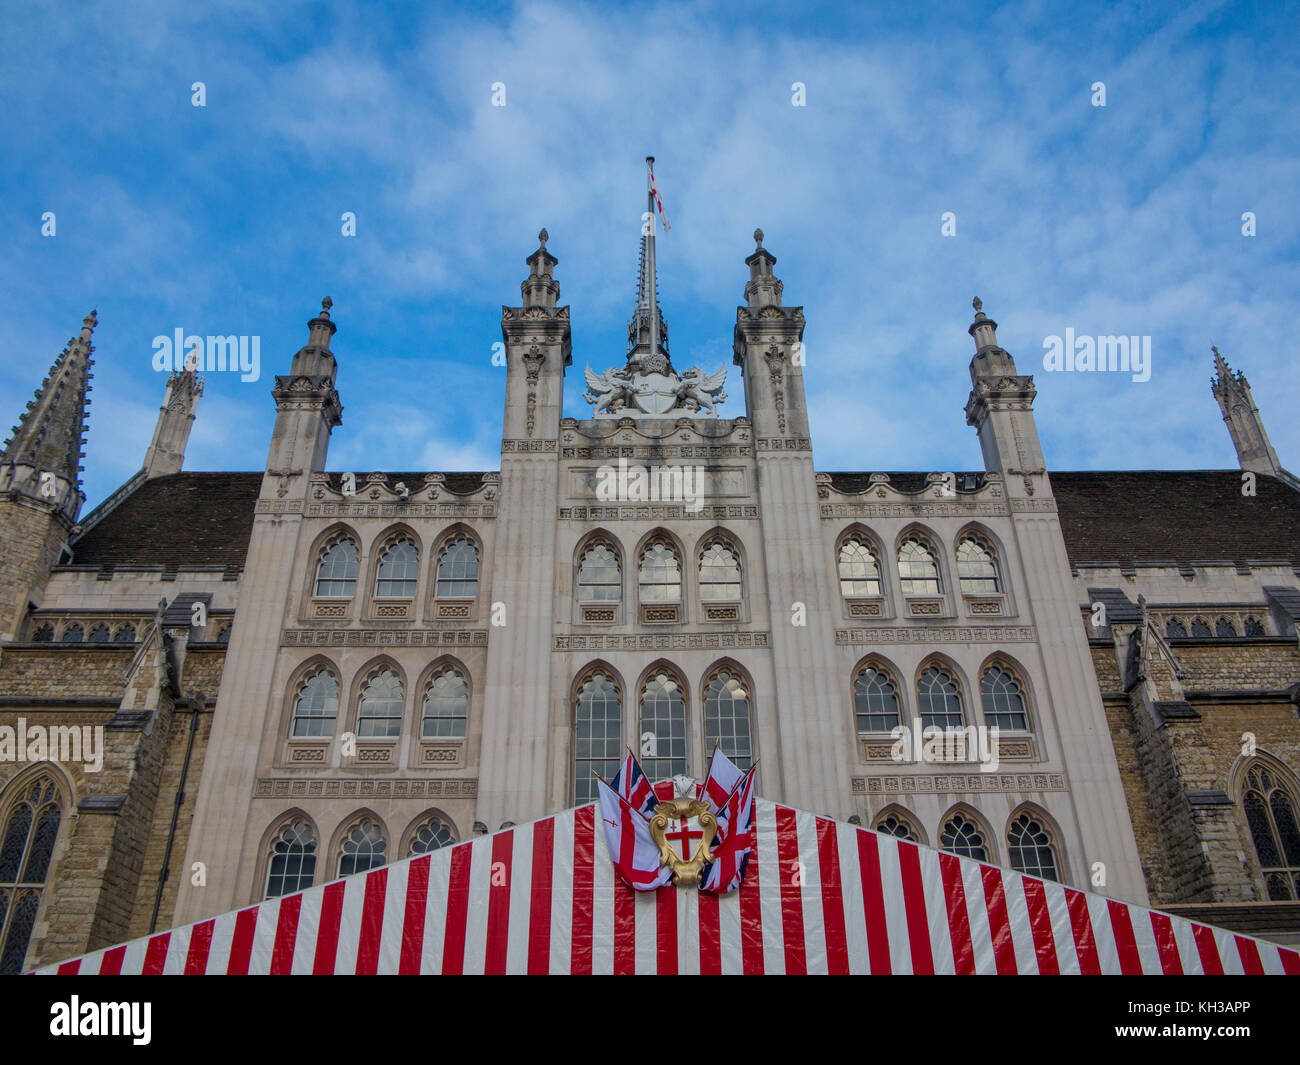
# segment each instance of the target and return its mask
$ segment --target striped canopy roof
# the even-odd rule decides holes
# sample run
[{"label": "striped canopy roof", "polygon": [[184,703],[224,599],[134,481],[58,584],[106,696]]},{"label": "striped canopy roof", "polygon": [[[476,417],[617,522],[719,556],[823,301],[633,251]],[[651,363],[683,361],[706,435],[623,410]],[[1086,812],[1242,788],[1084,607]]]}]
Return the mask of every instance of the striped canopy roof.
[{"label": "striped canopy roof", "polygon": [[294,894],[43,968],[41,974],[681,973],[1121,973],[1300,974],[1300,955],[1290,949],[973,861],[758,799],[755,811],[756,847],[741,890],[719,898],[688,888],[635,893],[615,877],[594,805],[585,806]]}]

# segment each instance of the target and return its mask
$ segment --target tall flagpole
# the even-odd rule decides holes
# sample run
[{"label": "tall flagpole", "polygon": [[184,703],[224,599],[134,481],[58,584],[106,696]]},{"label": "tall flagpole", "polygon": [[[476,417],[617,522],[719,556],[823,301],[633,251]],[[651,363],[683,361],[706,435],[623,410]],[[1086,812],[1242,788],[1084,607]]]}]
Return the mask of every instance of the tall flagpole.
[{"label": "tall flagpole", "polygon": [[658,355],[658,341],[659,329],[657,299],[657,283],[655,257],[655,229],[656,225],[653,178],[653,156],[646,157],[648,186],[647,191],[648,209],[650,216],[647,244],[647,281],[649,289],[650,331],[650,354],[653,358]]}]

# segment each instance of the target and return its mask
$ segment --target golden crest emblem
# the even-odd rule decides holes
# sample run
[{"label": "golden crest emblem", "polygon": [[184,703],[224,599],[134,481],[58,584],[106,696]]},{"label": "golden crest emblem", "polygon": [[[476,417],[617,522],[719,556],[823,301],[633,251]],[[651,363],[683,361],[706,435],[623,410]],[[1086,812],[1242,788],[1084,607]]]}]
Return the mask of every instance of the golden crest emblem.
[{"label": "golden crest emblem", "polygon": [[[661,865],[668,865],[673,874],[675,887],[698,886],[705,864],[713,860],[711,846],[717,834],[717,822],[707,803],[692,797],[679,796],[670,801],[658,803],[650,823],[650,836],[659,849]],[[700,840],[694,851],[690,853],[691,843],[696,839]],[[674,848],[673,843],[680,843],[681,854]],[[691,829],[691,821],[698,823],[698,829]],[[670,824],[676,824],[675,828],[670,830]]]}]

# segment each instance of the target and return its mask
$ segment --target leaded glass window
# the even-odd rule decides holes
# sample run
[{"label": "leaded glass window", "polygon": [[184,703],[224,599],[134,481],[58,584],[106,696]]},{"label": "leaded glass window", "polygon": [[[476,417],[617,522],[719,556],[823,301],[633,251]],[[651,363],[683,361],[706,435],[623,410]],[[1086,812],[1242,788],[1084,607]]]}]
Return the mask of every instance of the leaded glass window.
[{"label": "leaded glass window", "polygon": [[876,831],[887,834],[899,839],[915,843],[919,841],[914,829],[907,821],[895,814],[891,813],[876,824]]},{"label": "leaded glass window", "polygon": [[959,688],[952,676],[938,666],[930,666],[920,676],[918,683],[918,705],[923,728],[932,726],[945,729],[964,727],[964,712]]},{"label": "leaded glass window", "polygon": [[1166,638],[1186,638],[1188,634],[1183,622],[1177,618],[1169,618],[1166,624]]},{"label": "leaded glass window", "polygon": [[1029,725],[1026,704],[1020,684],[1014,675],[1007,670],[997,666],[991,666],[983,675],[981,682],[981,693],[985,724],[989,727],[997,727],[1003,731],[1028,731]]},{"label": "leaded glass window", "polygon": [[750,708],[750,692],[738,676],[727,670],[720,670],[712,676],[705,688],[704,711],[705,737],[705,749],[711,752],[715,744],[741,771],[751,768],[753,755]]},{"label": "leaded glass window", "polygon": [[285,825],[274,839],[269,857],[265,897],[274,898],[304,890],[313,885],[316,859],[317,843],[314,831],[306,821],[299,819]]},{"label": "leaded glass window", "polygon": [[33,633],[32,638],[32,642],[53,642],[54,630],[52,625],[48,623],[44,623],[37,627]]},{"label": "leaded glass window", "polygon": [[61,808],[57,789],[50,777],[40,776],[23,784],[14,803],[9,807],[0,844],[0,974],[16,974],[22,971],[61,821]]},{"label": "leaded glass window", "polygon": [[110,643],[110,630],[107,624],[100,623],[91,628],[87,642],[92,643]]},{"label": "leaded glass window", "polygon": [[395,598],[410,598],[415,595],[418,575],[418,553],[412,542],[402,537],[390,544],[381,555],[377,573],[375,593],[376,597]]},{"label": "leaded glass window", "polygon": [[642,556],[639,571],[640,599],[645,602],[679,602],[681,597],[681,576],[679,559],[673,546],[665,541],[660,540],[649,545]]},{"label": "leaded glass window", "polygon": [[1232,620],[1226,617],[1219,617],[1216,622],[1215,632],[1218,637],[1223,638],[1231,638],[1239,636]]},{"label": "leaded glass window", "polygon": [[114,643],[121,644],[130,644],[135,642],[136,634],[134,625],[128,623],[123,625],[119,628],[114,636]]},{"label": "leaded glass window", "polygon": [[1266,894],[1270,901],[1300,899],[1300,830],[1297,826],[1296,810],[1293,798],[1283,787],[1277,773],[1269,767],[1256,763],[1247,773],[1243,803],[1246,817],[1265,884]]},{"label": "leaded glass window", "polygon": [[594,673],[581,685],[576,700],[574,726],[574,786],[575,806],[595,801],[597,795],[595,773],[608,780],[618,771],[622,752],[622,711],[620,693],[613,680],[604,673]]},{"label": "leaded glass window", "polygon": [[641,694],[639,740],[642,754],[641,765],[651,781],[663,780],[679,774],[685,774],[687,769],[686,734],[686,711],[684,697],[680,682],[668,672],[659,672],[649,678]]},{"label": "leaded glass window", "polygon": [[858,733],[886,733],[901,725],[900,706],[896,684],[886,672],[874,665],[868,665],[859,671],[854,682],[854,706]]},{"label": "leaded glass window", "polygon": [[430,853],[455,843],[455,836],[451,829],[437,817],[428,820],[416,831],[411,840],[409,852],[411,856]]},{"label": "leaded glass window", "polygon": [[338,708],[339,685],[337,680],[329,671],[321,670],[303,681],[298,690],[295,700],[291,733],[294,737],[327,737],[333,735]]},{"label": "leaded glass window", "polygon": [[1210,637],[1212,634],[1207,621],[1203,618],[1198,617],[1193,620],[1191,635],[1193,637]]},{"label": "leaded glass window", "polygon": [[972,820],[960,814],[954,814],[945,824],[940,836],[940,848],[954,854],[984,862],[989,860],[988,852],[982,831]]},{"label": "leaded glass window", "polygon": [[464,738],[466,734],[469,703],[468,686],[462,674],[454,668],[448,668],[434,675],[427,685],[423,702],[421,734],[422,738]]},{"label": "leaded glass window", "polygon": [[350,829],[341,844],[337,876],[344,877],[360,873],[386,864],[386,842],[381,828],[371,819],[363,818]]},{"label": "leaded glass window", "polygon": [[1059,879],[1055,851],[1051,836],[1042,823],[1025,812],[1013,820],[1008,830],[1009,860],[1012,868],[1024,874],[1054,881]]},{"label": "leaded glass window", "polygon": [[957,564],[959,580],[963,594],[967,595],[984,594],[994,594],[1000,592],[1000,584],[996,557],[991,547],[974,537],[965,537],[957,548]]},{"label": "leaded glass window", "polygon": [[467,537],[461,537],[447,545],[440,556],[437,569],[435,595],[440,598],[474,598],[478,593],[479,558],[477,548]]},{"label": "leaded glass window", "polygon": [[61,639],[61,643],[66,644],[81,643],[84,639],[84,631],[82,626],[78,623],[74,623],[69,625],[65,628]]},{"label": "leaded glass window", "polygon": [[358,569],[358,554],[356,544],[350,539],[345,538],[332,543],[322,554],[317,570],[314,593],[318,597],[330,597],[349,598],[354,595]]},{"label": "leaded glass window", "polygon": [[1253,616],[1248,616],[1244,621],[1245,635],[1249,637],[1257,637],[1266,635],[1266,631],[1259,619]]},{"label": "leaded glass window", "polygon": [[603,543],[594,543],[584,552],[579,567],[579,601],[584,602],[619,602],[621,598],[621,575],[618,557],[610,547]]},{"label": "leaded glass window", "polygon": [[404,702],[402,683],[396,673],[390,669],[384,669],[370,678],[361,692],[358,716],[357,737],[380,738],[391,738],[400,736]]},{"label": "leaded glass window", "polygon": [[899,549],[899,570],[901,590],[906,595],[936,595],[941,593],[939,570],[934,553],[927,543],[914,537],[904,541]]},{"label": "leaded glass window", "polygon": [[730,546],[722,542],[714,542],[705,549],[700,561],[699,575],[701,600],[712,601],[735,601],[741,599],[741,569],[735,553]]},{"label": "leaded glass window", "polygon": [[868,543],[858,538],[849,538],[840,546],[838,568],[841,593],[846,598],[880,595],[882,587],[878,562],[874,552]]}]

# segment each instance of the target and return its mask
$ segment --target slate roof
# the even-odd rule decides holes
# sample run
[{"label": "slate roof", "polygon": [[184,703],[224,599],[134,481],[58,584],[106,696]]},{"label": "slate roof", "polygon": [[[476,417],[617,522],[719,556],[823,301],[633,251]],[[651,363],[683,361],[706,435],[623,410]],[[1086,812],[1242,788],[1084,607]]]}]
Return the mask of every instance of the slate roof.
[{"label": "slate roof", "polygon": [[[1272,477],[1257,476],[1255,497],[1243,497],[1241,471],[1060,472],[1050,474],[1069,556],[1073,564],[1160,561],[1182,564],[1209,561],[1285,560],[1300,564],[1300,493]],[[73,565],[186,567],[218,564],[233,572],[242,569],[262,477],[260,472],[182,473],[144,482],[80,540],[73,543]],[[467,494],[482,484],[482,473],[445,474],[445,488],[453,494]],[[833,473],[832,484],[844,491],[865,491],[870,473]],[[924,472],[890,473],[891,484],[904,491],[917,492],[925,487]],[[404,480],[410,488],[423,484],[424,474],[392,474],[388,481]]]}]

